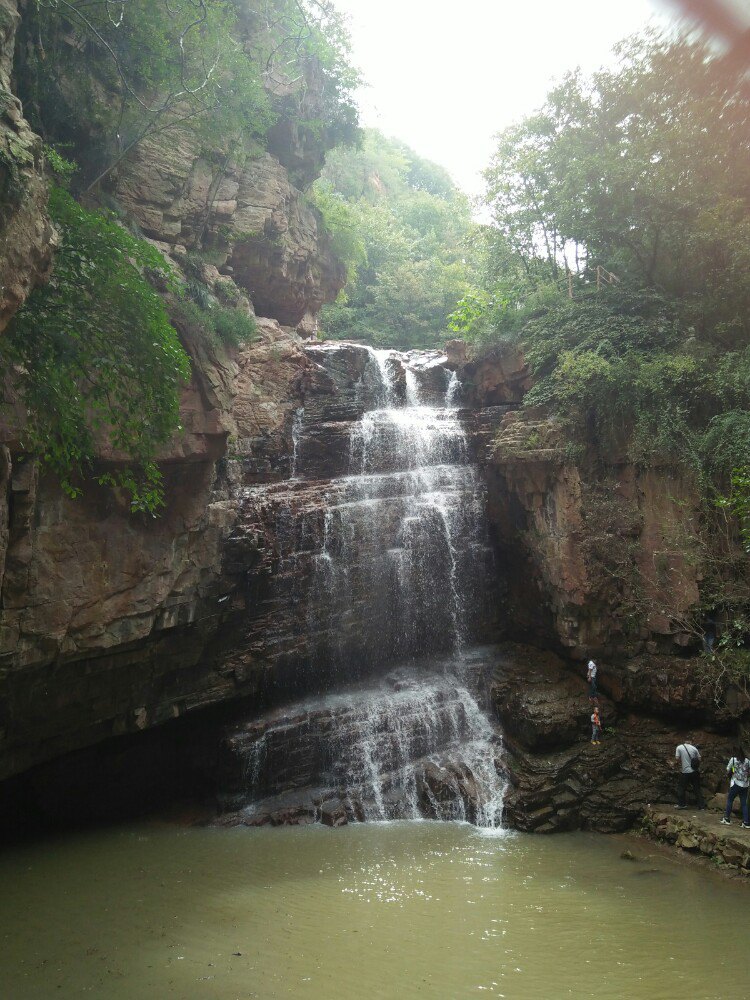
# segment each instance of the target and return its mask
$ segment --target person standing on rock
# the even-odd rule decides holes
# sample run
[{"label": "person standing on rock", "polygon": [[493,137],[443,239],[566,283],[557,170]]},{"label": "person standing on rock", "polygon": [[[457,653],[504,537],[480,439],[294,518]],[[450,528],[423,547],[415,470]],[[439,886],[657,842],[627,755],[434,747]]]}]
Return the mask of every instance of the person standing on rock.
[{"label": "person standing on rock", "polygon": [[592,745],[600,745],[601,725],[598,705],[596,706],[591,716],[592,730],[592,736],[591,741]]},{"label": "person standing on rock", "polygon": [[730,776],[730,786],[728,794],[725,814],[721,820],[721,824],[730,825],[731,821],[731,812],[735,798],[739,795],[742,809],[742,828],[750,830],[750,822],[748,804],[748,790],[750,786],[750,760],[746,756],[742,747],[738,746],[734,750],[727,766],[727,772]]},{"label": "person standing on rock", "polygon": [[704,810],[705,806],[700,785],[700,766],[701,756],[691,736],[685,742],[677,746],[675,753],[675,759],[679,761],[680,771],[678,778],[678,803],[676,808],[681,809],[687,808],[686,801],[686,792],[689,787],[694,794],[697,808]]},{"label": "person standing on rock", "polygon": [[589,697],[592,702],[598,701],[597,684],[597,680],[596,680],[598,669],[594,660],[590,658],[587,668],[587,680],[589,684]]}]

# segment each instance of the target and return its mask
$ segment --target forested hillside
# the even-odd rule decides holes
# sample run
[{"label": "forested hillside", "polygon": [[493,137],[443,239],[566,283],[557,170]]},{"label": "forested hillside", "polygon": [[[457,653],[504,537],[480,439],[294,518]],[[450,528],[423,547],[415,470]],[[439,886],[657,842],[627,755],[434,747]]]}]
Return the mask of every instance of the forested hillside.
[{"label": "forested hillside", "polygon": [[360,148],[339,148],[329,154],[323,174],[314,189],[314,199],[334,228],[339,246],[350,267],[349,281],[338,301],[324,309],[321,319],[321,335],[332,338],[361,340],[374,345],[404,348],[440,346],[446,337],[448,317],[469,286],[472,224],[469,201],[443,168],[417,155],[411,148],[374,130],[367,130]]}]

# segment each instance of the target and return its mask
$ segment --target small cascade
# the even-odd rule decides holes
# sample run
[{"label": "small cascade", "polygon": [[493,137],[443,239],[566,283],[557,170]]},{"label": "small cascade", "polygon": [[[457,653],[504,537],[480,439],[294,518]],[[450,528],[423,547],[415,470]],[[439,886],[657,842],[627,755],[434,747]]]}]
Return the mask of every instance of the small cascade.
[{"label": "small cascade", "polygon": [[457,402],[463,389],[463,386],[459,379],[457,372],[453,371],[451,374],[446,391],[445,404],[447,408],[454,408],[457,404]]},{"label": "small cascade", "polygon": [[298,469],[300,446],[304,416],[304,407],[300,407],[295,410],[292,426],[292,442],[293,448],[291,472],[291,477],[293,480],[298,478]]},{"label": "small cascade", "polygon": [[321,803],[333,797],[345,802],[353,817],[365,821],[430,818],[471,822],[484,828],[500,827],[506,780],[502,773],[501,742],[466,683],[454,675],[426,676],[400,671],[376,689],[347,692],[294,705],[261,722],[238,728],[227,741],[237,762],[235,795],[239,803],[250,801],[244,816],[261,818],[290,803],[298,788],[296,800]]},{"label": "small cascade", "polygon": [[407,367],[405,371],[406,397],[407,406],[413,408],[421,405],[421,400],[418,380],[413,370]]},{"label": "small cascade", "polygon": [[378,369],[380,385],[380,401],[384,407],[390,407],[395,405],[396,399],[393,376],[392,372],[389,366],[393,361],[393,352],[385,350],[379,350],[371,349],[371,357],[374,359]]}]

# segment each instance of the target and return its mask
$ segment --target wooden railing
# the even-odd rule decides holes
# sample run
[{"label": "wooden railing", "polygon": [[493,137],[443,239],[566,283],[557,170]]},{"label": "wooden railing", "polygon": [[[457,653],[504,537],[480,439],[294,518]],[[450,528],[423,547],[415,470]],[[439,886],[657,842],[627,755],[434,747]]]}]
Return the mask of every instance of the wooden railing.
[{"label": "wooden railing", "polygon": [[[620,280],[616,275],[598,264],[595,270],[597,292],[601,289],[604,284],[610,285],[619,284]],[[567,280],[568,296],[571,300],[574,296],[574,280],[580,275],[574,275],[572,271],[568,271],[566,277],[557,280],[561,283]]]},{"label": "wooden railing", "polygon": [[603,283],[610,284],[618,284],[620,280],[617,276],[607,270],[600,265],[597,265],[596,270],[596,281],[598,290],[601,288]]}]

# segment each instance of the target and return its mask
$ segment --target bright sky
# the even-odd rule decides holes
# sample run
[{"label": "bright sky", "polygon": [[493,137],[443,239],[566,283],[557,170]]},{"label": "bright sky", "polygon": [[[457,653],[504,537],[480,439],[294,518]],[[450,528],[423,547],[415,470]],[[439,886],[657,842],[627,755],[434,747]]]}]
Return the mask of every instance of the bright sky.
[{"label": "bright sky", "polygon": [[482,190],[479,172],[488,165],[493,146],[492,135],[541,104],[551,82],[578,65],[589,71],[613,60],[610,49],[619,40],[653,21],[663,23],[668,17],[658,0],[579,0],[573,3],[562,0],[336,0],[337,7],[349,16],[356,64],[360,67],[369,86],[360,96],[364,122],[408,143],[418,153],[446,167],[461,186],[473,195]]}]

